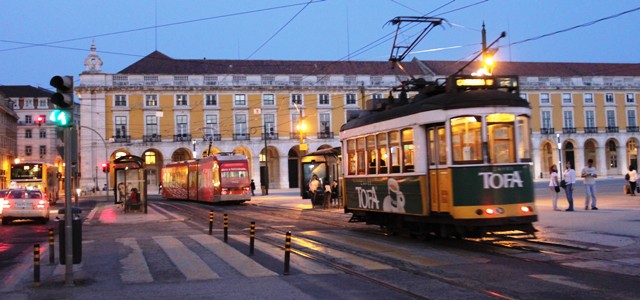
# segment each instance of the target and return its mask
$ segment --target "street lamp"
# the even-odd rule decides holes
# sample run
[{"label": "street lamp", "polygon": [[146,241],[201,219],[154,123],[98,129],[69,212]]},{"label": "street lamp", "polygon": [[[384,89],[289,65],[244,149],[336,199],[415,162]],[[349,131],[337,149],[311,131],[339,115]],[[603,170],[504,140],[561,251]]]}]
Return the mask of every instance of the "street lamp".
[{"label": "street lamp", "polygon": [[562,173],[563,175],[562,168],[562,145],[560,139],[560,135],[558,132],[556,135],[557,140],[558,158],[558,162],[559,166],[558,171],[560,175],[561,180],[562,178]]}]

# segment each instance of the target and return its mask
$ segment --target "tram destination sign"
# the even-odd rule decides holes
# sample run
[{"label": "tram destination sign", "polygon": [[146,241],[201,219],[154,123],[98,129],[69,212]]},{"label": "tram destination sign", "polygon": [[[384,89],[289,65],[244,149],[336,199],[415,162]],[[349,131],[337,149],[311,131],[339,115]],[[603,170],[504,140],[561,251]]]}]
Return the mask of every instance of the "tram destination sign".
[{"label": "tram destination sign", "polygon": [[450,88],[457,90],[487,89],[504,89],[509,91],[518,90],[519,88],[517,76],[481,76],[459,75],[449,79],[449,84]]}]

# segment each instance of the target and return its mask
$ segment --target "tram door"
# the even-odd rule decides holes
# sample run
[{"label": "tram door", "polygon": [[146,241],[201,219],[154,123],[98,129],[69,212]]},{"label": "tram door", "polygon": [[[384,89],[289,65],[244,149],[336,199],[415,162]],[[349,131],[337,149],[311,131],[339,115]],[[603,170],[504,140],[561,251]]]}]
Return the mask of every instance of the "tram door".
[{"label": "tram door", "polygon": [[446,131],[443,123],[427,128],[427,138],[429,146],[428,165],[429,170],[430,204],[431,212],[450,212],[452,198],[451,191],[451,173],[447,163]]}]

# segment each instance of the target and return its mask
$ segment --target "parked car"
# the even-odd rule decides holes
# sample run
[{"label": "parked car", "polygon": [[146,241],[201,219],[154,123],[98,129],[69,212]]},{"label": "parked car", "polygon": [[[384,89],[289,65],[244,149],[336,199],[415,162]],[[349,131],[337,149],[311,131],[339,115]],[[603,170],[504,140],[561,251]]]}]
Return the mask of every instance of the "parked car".
[{"label": "parked car", "polygon": [[15,189],[9,191],[2,201],[3,210],[2,225],[8,225],[11,221],[21,219],[31,219],[39,221],[45,224],[49,221],[50,213],[50,205],[48,201],[40,190],[31,190]]},{"label": "parked car", "polygon": [[2,215],[4,200],[4,199],[11,190],[9,189],[2,189],[4,190],[0,190],[0,215]]}]

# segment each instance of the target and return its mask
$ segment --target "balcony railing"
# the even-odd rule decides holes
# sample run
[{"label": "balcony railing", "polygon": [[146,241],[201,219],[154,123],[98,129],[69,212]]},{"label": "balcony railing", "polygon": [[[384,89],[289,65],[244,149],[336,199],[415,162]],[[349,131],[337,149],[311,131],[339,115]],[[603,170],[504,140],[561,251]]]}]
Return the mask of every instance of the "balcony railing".
[{"label": "balcony railing", "polygon": [[290,139],[299,139],[300,137],[300,132],[290,132]]},{"label": "balcony railing", "polygon": [[250,134],[248,133],[234,133],[233,136],[233,140],[249,140],[250,138]]},{"label": "balcony railing", "polygon": [[204,141],[221,141],[221,134],[205,134],[203,138]]},{"label": "balcony railing", "polygon": [[268,133],[264,134],[263,132],[262,136],[262,140],[278,140],[278,133]]},{"label": "balcony railing", "polygon": [[563,133],[566,134],[576,133],[576,128],[574,127],[563,127]]},{"label": "balcony railing", "polygon": [[119,136],[112,136],[113,139],[115,143],[129,143],[130,141],[130,136],[121,135]]},{"label": "balcony railing", "polygon": [[334,137],[334,133],[332,132],[318,132],[317,135],[318,138],[323,139],[333,139]]},{"label": "balcony railing", "polygon": [[543,134],[554,134],[554,128],[540,128],[540,133]]},{"label": "balcony railing", "polygon": [[156,134],[152,134],[150,135],[143,135],[143,141],[146,142],[161,142],[161,135]]},{"label": "balcony railing", "polygon": [[639,127],[637,126],[627,126],[627,130],[625,131],[630,132],[639,132]]},{"label": "balcony railing", "polygon": [[607,126],[606,128],[606,132],[609,133],[615,133],[619,132],[619,130],[617,126]]},{"label": "balcony railing", "polygon": [[598,131],[597,127],[585,127],[584,129],[584,133],[598,133]]},{"label": "balcony railing", "polygon": [[191,141],[192,140],[191,135],[192,134],[178,134],[173,136],[173,140],[174,142],[178,142]]}]

